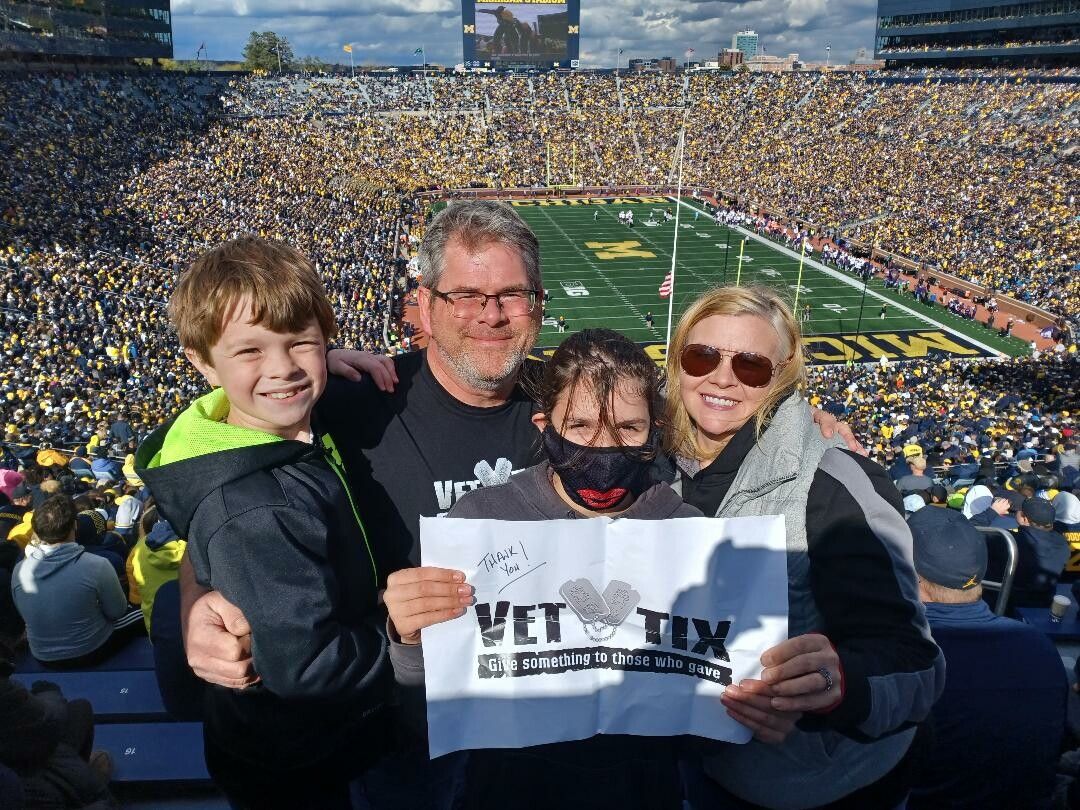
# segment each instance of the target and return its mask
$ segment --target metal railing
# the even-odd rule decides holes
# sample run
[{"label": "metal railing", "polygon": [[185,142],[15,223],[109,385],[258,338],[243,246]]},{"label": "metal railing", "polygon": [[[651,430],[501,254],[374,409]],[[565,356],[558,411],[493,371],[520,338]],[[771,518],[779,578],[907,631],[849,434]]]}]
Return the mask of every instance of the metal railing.
[{"label": "metal railing", "polygon": [[978,531],[989,536],[998,536],[1004,541],[1007,554],[1007,561],[1000,582],[984,579],[981,584],[983,588],[998,592],[998,596],[994,611],[997,616],[1005,616],[1018,562],[1018,552],[1016,540],[1010,532],[1004,529],[996,527],[976,527]]}]

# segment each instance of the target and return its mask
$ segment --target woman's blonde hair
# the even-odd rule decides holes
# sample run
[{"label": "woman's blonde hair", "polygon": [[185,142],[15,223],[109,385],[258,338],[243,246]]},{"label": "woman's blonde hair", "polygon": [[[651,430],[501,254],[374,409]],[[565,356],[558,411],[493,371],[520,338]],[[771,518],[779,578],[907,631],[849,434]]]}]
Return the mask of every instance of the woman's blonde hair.
[{"label": "woman's blonde hair", "polygon": [[681,390],[681,356],[693,327],[707,318],[717,315],[752,315],[763,319],[770,324],[779,336],[781,364],[772,381],[771,387],[755,413],[756,429],[759,436],[774,408],[797,388],[806,388],[806,371],[801,330],[792,313],[791,304],[775,290],[762,286],[727,287],[715,288],[705,293],[692,304],[681,317],[668,350],[666,372],[666,418],[665,451],[701,459],[704,455],[699,448],[695,427],[682,401]]}]

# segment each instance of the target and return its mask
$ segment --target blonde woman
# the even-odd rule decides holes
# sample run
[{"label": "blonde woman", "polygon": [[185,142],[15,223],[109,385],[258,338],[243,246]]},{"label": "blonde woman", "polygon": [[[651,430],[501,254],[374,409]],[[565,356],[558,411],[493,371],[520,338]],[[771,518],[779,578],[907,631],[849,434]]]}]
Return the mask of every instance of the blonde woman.
[{"label": "blonde woman", "polygon": [[[745,746],[726,745],[703,759],[704,780],[691,778],[694,807],[842,808],[903,806],[908,788],[915,724],[924,719],[944,686],[944,659],[931,637],[919,598],[912,560],[912,542],[898,492],[882,467],[822,437],[801,392],[806,380],[801,333],[787,301],[765,287],[720,288],[705,294],[682,316],[671,345],[667,370],[667,446],[679,467],[675,484],[685,501],[710,516],[785,515],[788,547],[789,639],[763,654],[763,677],[729,689],[723,700],[732,715],[755,731],[755,739]],[[802,716],[795,728],[778,742],[793,713]]]}]

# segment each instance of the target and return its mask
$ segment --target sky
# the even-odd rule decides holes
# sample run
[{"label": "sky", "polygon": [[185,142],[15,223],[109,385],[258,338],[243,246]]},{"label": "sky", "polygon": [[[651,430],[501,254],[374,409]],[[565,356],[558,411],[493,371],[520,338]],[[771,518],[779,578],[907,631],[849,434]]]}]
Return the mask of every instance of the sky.
[{"label": "sky", "polygon": [[[614,67],[618,49],[623,48],[623,67],[627,58],[673,56],[681,60],[689,47],[699,59],[730,46],[733,33],[748,27],[757,31],[769,55],[799,54],[803,61],[825,61],[825,45],[831,45],[832,61],[849,62],[861,46],[872,53],[877,0],[581,0],[581,67]],[[271,30],[289,38],[296,56],[316,56],[328,62],[349,63],[341,46],[351,41],[356,64],[413,64],[415,48],[424,47],[428,62],[452,66],[462,61],[461,0],[171,0],[175,59],[190,59],[204,42],[211,60],[239,60],[249,32]]]}]

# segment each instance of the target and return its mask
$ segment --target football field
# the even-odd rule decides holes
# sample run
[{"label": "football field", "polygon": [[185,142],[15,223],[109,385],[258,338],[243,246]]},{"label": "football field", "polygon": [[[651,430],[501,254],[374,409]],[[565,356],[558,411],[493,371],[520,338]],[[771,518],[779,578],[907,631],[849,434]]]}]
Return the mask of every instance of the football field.
[{"label": "football field", "polygon": [[[810,321],[803,323],[810,363],[876,362],[883,354],[893,360],[933,356],[971,357],[1023,353],[1027,347],[1021,340],[1002,338],[984,326],[958,317],[939,306],[927,306],[887,289],[876,279],[865,287],[855,275],[819,265],[808,252],[799,285],[799,254],[754,234],[718,225],[694,200],[684,201],[680,216],[674,301],[674,320],[702,291],[721,284],[767,284],[783,291],[802,317],[805,304],[810,303]],[[511,201],[541,241],[543,278],[550,294],[538,347],[550,350],[561,341],[556,319],[565,317],[567,333],[601,326],[619,330],[644,346],[654,359],[663,361],[669,303],[657,291],[671,267],[675,223],[664,218],[665,210],[676,211],[674,197],[630,197]],[[636,223],[631,229],[618,220],[619,212],[632,209]],[[653,316],[652,328],[645,322],[648,312]]]}]

